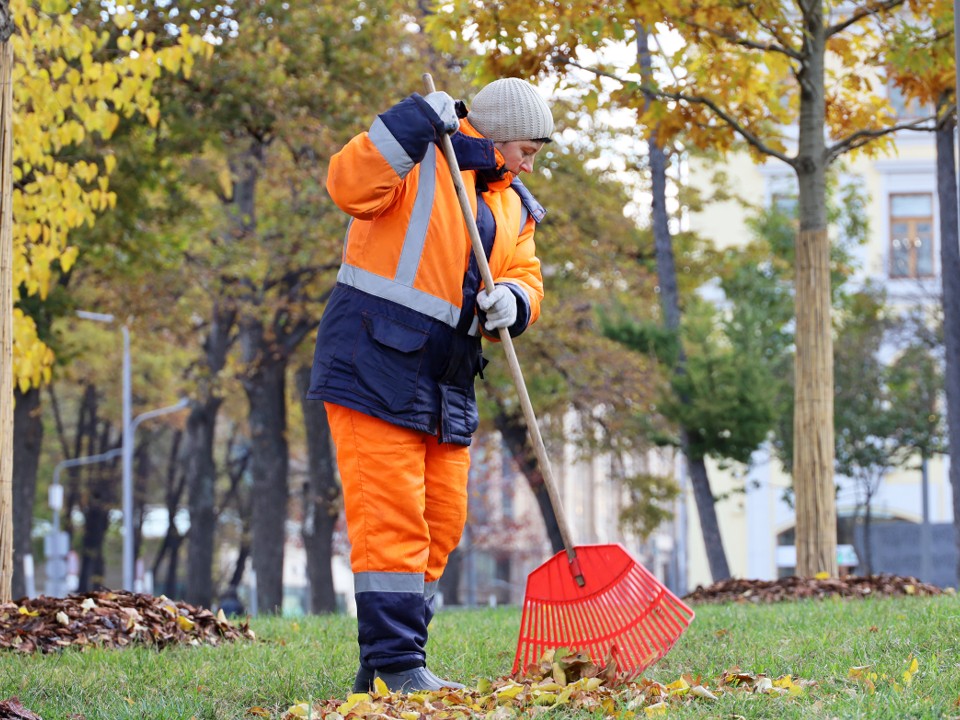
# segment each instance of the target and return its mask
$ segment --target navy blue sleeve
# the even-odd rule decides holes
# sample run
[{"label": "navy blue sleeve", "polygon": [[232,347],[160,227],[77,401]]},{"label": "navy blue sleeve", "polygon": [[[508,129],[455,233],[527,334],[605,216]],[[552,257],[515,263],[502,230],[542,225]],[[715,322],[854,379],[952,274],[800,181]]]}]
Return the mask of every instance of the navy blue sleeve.
[{"label": "navy blue sleeve", "polygon": [[422,96],[414,93],[378,116],[389,132],[414,163],[421,162],[430,144],[434,142],[442,130],[442,124],[439,117]]}]

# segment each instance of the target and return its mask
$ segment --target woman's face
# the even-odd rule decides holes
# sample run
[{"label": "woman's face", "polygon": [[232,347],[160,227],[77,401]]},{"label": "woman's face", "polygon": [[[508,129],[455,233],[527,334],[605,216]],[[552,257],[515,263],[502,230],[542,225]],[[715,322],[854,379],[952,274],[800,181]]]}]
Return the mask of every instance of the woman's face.
[{"label": "woman's face", "polygon": [[534,159],[544,143],[533,140],[523,140],[519,141],[498,142],[494,144],[504,158],[506,169],[518,177],[523,172],[532,172],[534,167]]}]

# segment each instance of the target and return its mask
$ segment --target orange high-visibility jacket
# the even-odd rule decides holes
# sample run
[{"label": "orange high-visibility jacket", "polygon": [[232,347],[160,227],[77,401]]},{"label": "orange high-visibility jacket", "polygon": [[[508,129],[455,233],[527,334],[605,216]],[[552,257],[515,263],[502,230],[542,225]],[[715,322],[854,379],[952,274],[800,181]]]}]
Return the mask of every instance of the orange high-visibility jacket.
[{"label": "orange high-visibility jacket", "polygon": [[[440,435],[440,440],[468,444],[478,421],[472,380],[484,365],[479,346],[482,327],[474,299],[482,284],[450,171],[438,143],[439,118],[423,98],[414,94],[379,116],[368,131],[355,137],[331,159],[326,186],[334,202],[351,216],[336,285],[320,325],[309,397],[341,404],[401,425]],[[544,287],[532,236],[545,211],[520,182],[503,168],[503,156],[464,119],[452,139],[494,280],[507,286],[518,299],[518,319],[509,332],[518,335],[539,316]]]}]

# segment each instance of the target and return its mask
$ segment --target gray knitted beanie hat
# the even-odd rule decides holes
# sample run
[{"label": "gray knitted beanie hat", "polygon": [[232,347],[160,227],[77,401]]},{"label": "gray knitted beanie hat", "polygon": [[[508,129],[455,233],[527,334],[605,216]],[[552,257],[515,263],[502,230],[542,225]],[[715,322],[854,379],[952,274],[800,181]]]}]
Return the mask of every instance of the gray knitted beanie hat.
[{"label": "gray knitted beanie hat", "polygon": [[521,79],[510,77],[496,80],[487,85],[477,93],[470,108],[467,119],[484,137],[495,142],[507,142],[525,140],[549,139],[554,129],[553,117],[547,104],[532,85]]}]

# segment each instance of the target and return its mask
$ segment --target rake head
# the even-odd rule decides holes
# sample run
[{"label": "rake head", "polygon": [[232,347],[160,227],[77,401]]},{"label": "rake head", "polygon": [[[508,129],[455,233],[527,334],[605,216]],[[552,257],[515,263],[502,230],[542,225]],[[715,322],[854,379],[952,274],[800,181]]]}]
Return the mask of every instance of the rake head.
[{"label": "rake head", "polygon": [[513,673],[539,662],[545,651],[562,647],[587,654],[596,665],[604,666],[611,657],[616,662],[618,674],[625,679],[633,678],[665,655],[693,619],[694,612],[629,555],[620,544],[580,546],[575,548],[585,583],[581,588],[575,581],[565,552],[560,552],[531,573],[528,579]]}]

